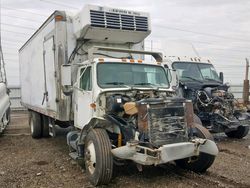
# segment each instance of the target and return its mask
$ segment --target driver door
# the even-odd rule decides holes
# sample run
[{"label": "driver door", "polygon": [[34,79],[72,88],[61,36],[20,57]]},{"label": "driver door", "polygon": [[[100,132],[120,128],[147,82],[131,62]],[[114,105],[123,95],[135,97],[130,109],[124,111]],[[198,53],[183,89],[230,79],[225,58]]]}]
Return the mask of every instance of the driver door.
[{"label": "driver door", "polygon": [[81,78],[77,81],[77,85],[74,89],[74,103],[75,101],[74,108],[74,123],[76,127],[81,129],[91,120],[93,113],[93,109],[89,106],[92,102],[93,93],[92,82],[92,68],[93,67],[89,66],[88,67],[84,67],[79,70],[77,78]]}]

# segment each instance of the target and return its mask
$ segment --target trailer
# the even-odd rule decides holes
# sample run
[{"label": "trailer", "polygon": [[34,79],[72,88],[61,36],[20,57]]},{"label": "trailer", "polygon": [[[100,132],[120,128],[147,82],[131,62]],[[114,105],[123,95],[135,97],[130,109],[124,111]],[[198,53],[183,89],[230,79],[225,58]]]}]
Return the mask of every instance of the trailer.
[{"label": "trailer", "polygon": [[[218,149],[209,132],[193,120],[193,107],[191,102],[183,98],[176,97],[174,88],[177,84],[175,71],[165,70],[163,65],[162,54],[158,52],[144,51],[144,39],[151,33],[150,18],[148,13],[99,6],[87,5],[77,15],[71,15],[63,11],[55,11],[19,50],[22,104],[31,112],[29,121],[33,138],[55,136],[55,125],[62,127],[71,126],[75,128],[67,134],[67,140],[70,156],[81,163],[93,185],[109,184],[113,174],[113,165],[128,160],[135,162],[139,168],[145,165],[158,165],[174,161],[178,165],[184,168],[198,172],[204,172],[211,166],[218,152]],[[151,56],[156,60],[148,61],[144,56]]]}]

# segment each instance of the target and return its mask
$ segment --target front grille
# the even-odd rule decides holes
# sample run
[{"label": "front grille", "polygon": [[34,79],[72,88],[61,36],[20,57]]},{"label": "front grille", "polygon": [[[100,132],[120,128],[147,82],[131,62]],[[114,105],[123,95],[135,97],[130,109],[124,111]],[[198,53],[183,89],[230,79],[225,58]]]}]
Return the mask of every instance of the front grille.
[{"label": "front grille", "polygon": [[167,103],[159,105],[148,105],[150,106],[148,110],[148,118],[149,124],[148,128],[149,138],[151,143],[157,146],[161,146],[161,145],[180,142],[189,140],[188,139],[187,132],[187,127],[185,121],[185,112],[183,103],[179,103],[174,102],[176,103]]},{"label": "front grille", "polygon": [[90,12],[91,26],[96,27],[108,28],[115,29],[127,30],[138,31],[148,31],[148,18],[143,16],[126,15],[124,14],[112,13],[101,11],[90,10]]}]

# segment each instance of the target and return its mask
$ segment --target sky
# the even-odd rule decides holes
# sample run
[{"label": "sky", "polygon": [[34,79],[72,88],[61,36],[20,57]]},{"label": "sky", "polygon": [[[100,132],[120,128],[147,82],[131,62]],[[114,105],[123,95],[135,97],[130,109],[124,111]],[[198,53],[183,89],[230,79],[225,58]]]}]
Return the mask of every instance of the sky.
[{"label": "sky", "polygon": [[224,72],[225,81],[231,84],[242,84],[245,76],[245,58],[250,58],[250,0],[244,0],[237,1],[233,0],[210,0],[208,1],[194,0],[106,0],[1,0],[1,27],[2,45],[5,61],[8,82],[10,86],[20,86],[19,74],[18,50],[45,20],[52,13],[56,10],[64,10],[76,13],[86,4],[92,4],[139,11],[150,12],[152,33],[145,41],[146,50],[162,51],[167,56],[197,56],[208,58],[214,65],[218,72]]}]

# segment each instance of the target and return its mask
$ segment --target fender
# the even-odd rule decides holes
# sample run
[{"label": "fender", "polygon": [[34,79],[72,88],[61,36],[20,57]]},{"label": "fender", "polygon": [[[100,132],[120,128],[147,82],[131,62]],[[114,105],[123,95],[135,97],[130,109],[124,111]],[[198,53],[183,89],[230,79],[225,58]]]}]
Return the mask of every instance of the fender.
[{"label": "fender", "polygon": [[84,144],[84,141],[87,134],[91,129],[96,128],[103,128],[112,133],[118,134],[122,134],[123,139],[125,142],[134,138],[135,132],[135,128],[132,124],[125,121],[124,119],[114,115],[106,115],[103,117],[93,117],[88,124],[85,125],[81,131],[79,142],[79,144]]}]

